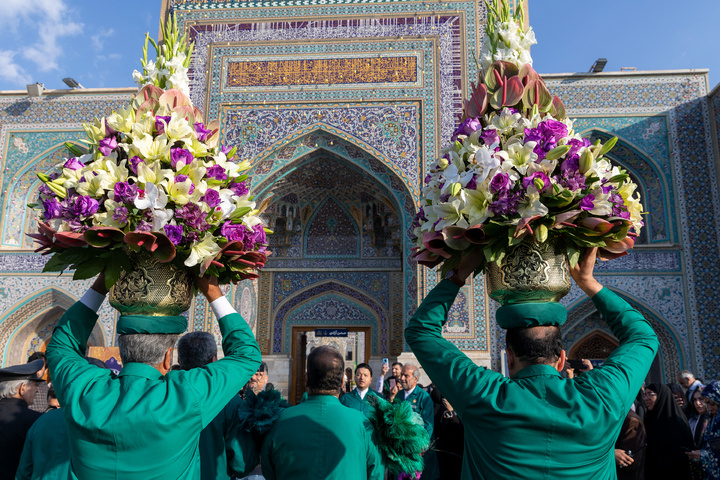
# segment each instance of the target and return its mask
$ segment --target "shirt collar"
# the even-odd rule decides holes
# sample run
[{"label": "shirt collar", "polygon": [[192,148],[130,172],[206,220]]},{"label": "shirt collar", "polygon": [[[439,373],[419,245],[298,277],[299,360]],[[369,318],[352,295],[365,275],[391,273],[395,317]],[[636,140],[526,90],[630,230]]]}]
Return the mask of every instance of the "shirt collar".
[{"label": "shirt collar", "polygon": [[532,365],[522,369],[511,379],[514,380],[518,380],[524,378],[539,376],[552,376],[561,377],[560,371],[559,373],[556,368],[550,365],[540,364]]},{"label": "shirt collar", "polygon": [[152,380],[158,380],[164,377],[159,370],[149,365],[141,363],[129,363],[124,365],[118,376],[120,377],[125,376],[137,376],[146,378]]},{"label": "shirt collar", "polygon": [[363,390],[356,388],[356,390],[361,399],[365,399],[364,398],[367,394],[369,390],[369,388],[367,388]]},{"label": "shirt collar", "polygon": [[405,396],[404,398],[406,399],[412,395],[417,387],[417,385],[410,390],[409,391],[405,390],[404,389]]},{"label": "shirt collar", "polygon": [[308,395],[308,399],[306,401],[325,403],[330,403],[339,402],[339,398],[333,395]]}]

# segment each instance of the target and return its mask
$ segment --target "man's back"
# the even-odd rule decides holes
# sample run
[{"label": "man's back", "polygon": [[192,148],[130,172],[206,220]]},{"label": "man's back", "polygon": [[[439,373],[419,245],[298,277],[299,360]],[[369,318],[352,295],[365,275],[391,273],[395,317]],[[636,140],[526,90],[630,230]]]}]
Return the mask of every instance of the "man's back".
[{"label": "man's back", "polygon": [[261,455],[263,474],[268,480],[278,479],[307,480],[339,480],[382,479],[384,472],[379,454],[372,440],[371,428],[365,416],[360,412],[342,405],[336,397],[329,395],[310,395],[308,400],[283,412],[265,439]]},{"label": "man's back", "polygon": [[70,450],[69,441],[63,415],[62,409],[56,409],[43,414],[33,425],[29,431],[25,442],[16,477],[17,480],[66,480],[68,477],[70,461]]},{"label": "man's back", "polygon": [[25,400],[18,398],[4,398],[0,400],[0,463],[3,467],[0,470],[0,479],[12,478],[19,461],[26,436],[33,423],[42,415],[39,412],[35,412],[29,409]]}]

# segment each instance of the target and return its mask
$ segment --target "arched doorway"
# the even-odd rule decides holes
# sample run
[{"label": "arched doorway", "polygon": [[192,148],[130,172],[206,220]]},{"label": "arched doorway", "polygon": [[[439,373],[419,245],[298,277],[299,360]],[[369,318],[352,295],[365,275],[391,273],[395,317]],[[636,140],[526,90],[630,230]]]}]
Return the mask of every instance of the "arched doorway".
[{"label": "arched doorway", "polygon": [[[403,332],[408,284],[414,284],[414,268],[409,271],[404,265],[409,253],[408,229],[415,207],[412,197],[397,176],[381,162],[359,148],[326,132],[312,132],[312,139],[301,139],[277,153],[274,158],[291,155],[283,152],[289,148],[294,152],[301,146],[313,146],[303,154],[266,176],[257,184],[252,172],[253,191],[264,207],[263,216],[274,233],[270,238],[271,255],[259,279],[258,322],[257,336],[264,356],[285,356],[291,364],[285,367],[285,372],[271,372],[281,388],[289,392],[303,373],[297,369],[302,361],[293,331],[300,325],[307,333],[317,326],[368,330],[364,341],[369,353],[362,360],[379,365],[383,358],[399,355],[403,349]],[[265,160],[257,162],[255,171],[262,170]],[[355,355],[348,366],[352,367],[359,362]]]}]

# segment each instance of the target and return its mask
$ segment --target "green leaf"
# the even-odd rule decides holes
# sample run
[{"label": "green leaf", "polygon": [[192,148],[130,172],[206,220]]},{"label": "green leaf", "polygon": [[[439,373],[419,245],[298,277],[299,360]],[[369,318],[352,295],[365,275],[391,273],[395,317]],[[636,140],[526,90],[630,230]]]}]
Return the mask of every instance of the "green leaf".
[{"label": "green leaf", "polygon": [[581,251],[574,246],[572,242],[567,242],[566,248],[568,259],[571,269],[577,264],[580,259]]},{"label": "green leaf", "polygon": [[618,174],[609,179],[609,183],[618,183],[623,181],[630,177],[629,176],[628,174]]},{"label": "green leaf", "polygon": [[72,155],[76,157],[82,156],[83,155],[87,153],[86,151],[79,146],[69,142],[65,142],[64,144],[66,148],[70,153]]},{"label": "green leaf", "polygon": [[44,267],[42,271],[45,272],[61,272],[61,273],[71,265],[71,262],[69,262],[63,258],[62,253],[57,253],[51,257]]},{"label": "green leaf", "polygon": [[618,137],[613,137],[605,143],[602,147],[599,152],[599,155],[603,155],[608,152],[614,147],[618,140]]},{"label": "green leaf", "polygon": [[[251,207],[241,207],[232,212],[229,217],[233,223],[239,223],[241,218],[252,210]],[[236,219],[238,222],[235,222]]]},{"label": "green leaf", "polygon": [[106,260],[101,256],[86,261],[77,265],[73,276],[73,280],[79,280],[93,278],[104,270],[106,266]]}]

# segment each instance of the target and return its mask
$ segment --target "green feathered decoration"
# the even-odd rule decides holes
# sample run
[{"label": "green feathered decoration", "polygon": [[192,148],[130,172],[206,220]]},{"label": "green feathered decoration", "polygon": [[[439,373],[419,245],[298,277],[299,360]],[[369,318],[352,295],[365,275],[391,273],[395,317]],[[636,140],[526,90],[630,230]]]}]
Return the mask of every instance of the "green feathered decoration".
[{"label": "green feathered decoration", "polygon": [[412,410],[412,405],[408,402],[393,404],[379,397],[373,396],[369,397],[370,409],[369,419],[375,431],[375,438],[385,466],[393,476],[403,473],[413,474],[423,470],[423,462],[422,453],[429,448],[429,436],[426,430],[421,416]]},{"label": "green feathered decoration", "polygon": [[267,433],[284,409],[291,406],[282,396],[280,392],[274,389],[262,390],[257,396],[252,390],[248,390],[246,394],[245,400],[238,409],[239,425],[242,430],[261,436]]}]

